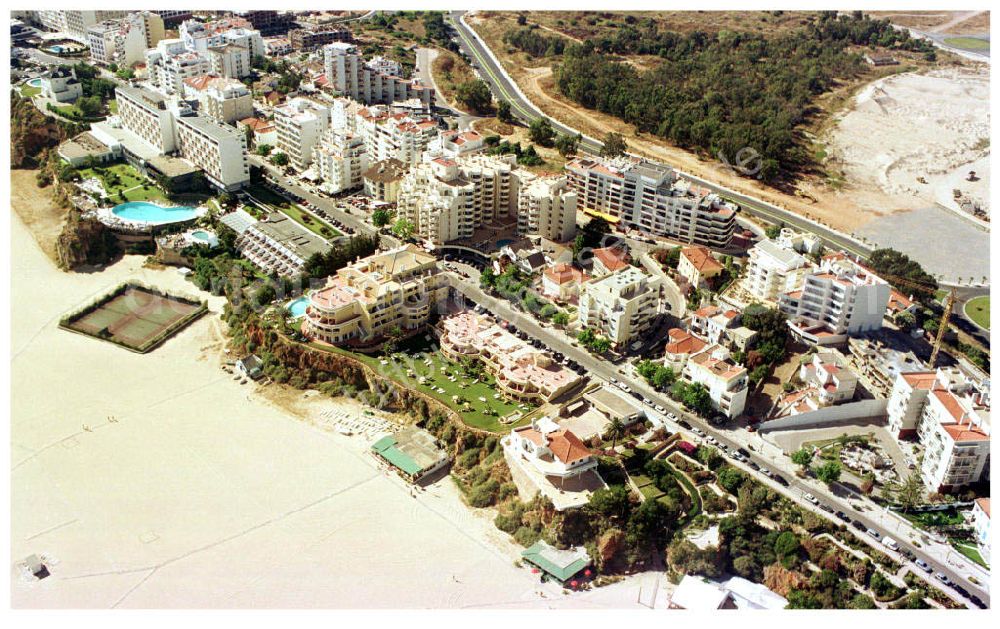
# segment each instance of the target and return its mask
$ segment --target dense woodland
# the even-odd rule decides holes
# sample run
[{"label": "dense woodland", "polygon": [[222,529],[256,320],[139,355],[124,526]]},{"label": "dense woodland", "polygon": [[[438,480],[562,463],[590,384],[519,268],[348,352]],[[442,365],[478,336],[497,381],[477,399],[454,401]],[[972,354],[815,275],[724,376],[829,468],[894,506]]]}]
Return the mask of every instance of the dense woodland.
[{"label": "dense woodland", "polygon": [[[858,47],[922,52],[931,61],[935,53],[930,43],[911,38],[906,31],[897,31],[886,20],[873,20],[858,12],[838,16],[835,12],[825,12],[792,32],[775,36],[725,31],[714,34],[699,32],[684,34],[659,30],[651,20],[625,24],[612,34],[578,44],[557,35],[545,35],[539,28],[528,25],[507,32],[506,43],[535,57],[562,55],[556,70],[556,85],[562,94],[588,108],[610,114],[677,145],[731,164],[747,162],[741,173],[773,183],[791,179],[812,165],[813,159],[799,138],[800,127],[815,114],[814,99],[843,81],[859,77],[869,70]],[[642,71],[622,60],[618,55],[654,55],[663,60],[655,68]]]}]

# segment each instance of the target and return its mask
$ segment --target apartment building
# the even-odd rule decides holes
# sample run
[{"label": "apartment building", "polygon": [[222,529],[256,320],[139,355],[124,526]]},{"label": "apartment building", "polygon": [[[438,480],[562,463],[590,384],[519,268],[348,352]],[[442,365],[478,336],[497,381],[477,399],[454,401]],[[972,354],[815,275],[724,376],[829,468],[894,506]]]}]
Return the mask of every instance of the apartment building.
[{"label": "apartment building", "polygon": [[250,91],[242,82],[232,79],[209,75],[204,75],[183,80],[184,95],[186,99],[199,101],[199,113],[225,124],[234,124],[238,121],[251,117],[253,113],[253,100]]},{"label": "apartment building", "polygon": [[591,272],[594,277],[602,277],[626,268],[631,266],[630,259],[630,255],[626,247],[622,246],[597,248],[592,251],[591,268]]},{"label": "apartment building", "polygon": [[900,374],[924,371],[928,368],[912,351],[894,348],[888,342],[889,338],[879,334],[872,334],[848,339],[849,358],[855,371],[861,377],[866,388],[876,397],[889,398]]},{"label": "apartment building", "polygon": [[488,156],[476,155],[458,160],[437,158],[411,168],[401,183],[397,203],[397,214],[413,222],[416,232],[431,242],[440,243],[471,237],[476,229],[486,223],[500,217],[507,217],[516,211],[518,178],[514,156]]},{"label": "apartment building", "polygon": [[90,49],[91,59],[94,63],[106,66],[113,64],[124,67],[129,67],[144,61],[146,50],[153,48],[165,37],[165,29],[163,19],[155,13],[148,11],[144,11],[129,14],[117,20],[107,20],[87,28],[88,45]]},{"label": "apartment building", "polygon": [[231,191],[239,189],[250,182],[250,173],[246,150],[246,137],[232,127],[206,116],[191,116],[177,117],[176,126],[178,146],[183,157],[202,170],[210,183],[220,190]]},{"label": "apartment building", "polygon": [[182,23],[179,28],[179,36],[188,51],[204,54],[211,48],[228,45],[235,45],[246,49],[251,57],[262,56],[266,53],[261,33],[253,28],[252,24],[246,19],[234,16],[214,20],[210,22],[200,22],[193,20],[189,20]]},{"label": "apartment building", "polygon": [[542,293],[546,296],[561,302],[577,301],[579,294],[580,288],[589,278],[583,271],[566,263],[557,263],[545,269],[542,275]]},{"label": "apartment building", "polygon": [[277,129],[273,122],[264,118],[250,117],[238,121],[236,125],[241,132],[246,133],[245,128],[250,128],[253,136],[253,142],[254,146],[268,145],[272,147],[276,146],[277,142]]},{"label": "apartment building", "polygon": [[188,10],[151,10],[151,12],[156,14],[163,19],[166,26],[171,26],[182,22],[192,17],[192,11]]},{"label": "apartment building", "polygon": [[252,28],[258,31],[263,35],[272,35],[286,33],[294,24],[295,16],[293,12],[289,11],[265,10],[247,10],[245,11],[233,11],[234,15],[245,20],[250,24]]},{"label": "apartment building", "polygon": [[183,93],[183,83],[184,79],[210,74],[210,63],[206,56],[186,50],[182,39],[162,39],[154,49],[146,50],[145,57],[148,80],[151,86],[158,91],[167,95],[178,95]]},{"label": "apartment building", "polygon": [[536,235],[557,242],[566,242],[574,237],[576,230],[577,194],[568,189],[566,177],[533,177],[525,173],[519,183],[518,198],[517,231],[521,236]]},{"label": "apartment building", "polygon": [[438,302],[447,296],[448,284],[437,268],[436,258],[413,245],[403,246],[369,256],[339,270],[336,276],[331,277],[324,288],[311,294],[305,318],[305,332],[313,339],[332,344],[370,344],[381,341],[396,327],[406,333],[421,329],[426,325]]},{"label": "apartment building", "polygon": [[222,45],[210,46],[206,51],[212,73],[221,77],[239,79],[250,76],[252,72],[252,57],[249,49],[241,45],[227,43]]},{"label": "apartment building", "polygon": [[435,331],[439,338],[442,353],[451,360],[459,363],[469,359],[482,361],[490,373],[495,376],[497,392],[512,400],[536,404],[548,402],[564,394],[581,382],[581,376],[556,362],[547,354],[531,346],[486,317],[473,312],[467,311],[441,319]]},{"label": "apartment building", "polygon": [[331,130],[314,150],[314,163],[317,174],[322,181],[320,188],[331,195],[363,187],[364,183],[363,175],[368,170],[369,160],[363,140],[358,135],[345,131],[335,131]]},{"label": "apartment building", "polygon": [[921,475],[927,487],[932,491],[952,491],[980,479],[988,465],[990,427],[988,394],[958,370],[952,368],[933,371],[899,373],[887,402],[888,430],[896,439],[915,439],[924,447]]},{"label": "apartment building", "polygon": [[781,294],[778,300],[778,308],[789,317],[789,324],[794,334],[807,341],[819,345],[842,344],[851,335],[881,329],[889,298],[891,288],[886,282],[842,253],[825,256],[821,261],[819,270],[806,275],[801,289]]},{"label": "apartment building", "polygon": [[277,150],[285,153],[289,158],[291,166],[299,170],[304,170],[312,164],[315,148],[330,126],[330,109],[321,103],[297,96],[284,105],[274,110],[274,120],[278,135]]},{"label": "apartment building", "polygon": [[741,321],[741,315],[738,311],[731,309],[725,309],[713,305],[709,305],[698,309],[691,314],[690,323],[690,330],[694,333],[712,343],[724,343],[730,331],[737,328]]},{"label": "apartment building", "polygon": [[736,417],[743,413],[746,403],[749,379],[746,368],[733,362],[727,349],[719,345],[712,345],[700,352],[689,357],[684,366],[681,376],[684,381],[691,384],[696,383],[703,385],[708,392],[714,409],[730,418]]},{"label": "apartment building", "polygon": [[679,328],[671,328],[668,332],[668,339],[664,351],[664,364],[678,373],[682,371],[689,358],[693,355],[701,353],[708,345],[708,343],[687,331]]},{"label": "apartment building", "polygon": [[315,253],[326,253],[329,249],[329,244],[285,215],[276,213],[238,229],[235,245],[242,255],[257,267],[270,274],[276,274],[283,277],[298,277],[302,272],[306,261]]},{"label": "apartment building", "polygon": [[696,288],[721,274],[724,269],[723,265],[713,257],[711,250],[703,246],[683,247],[680,252],[678,267],[678,273],[685,278],[690,286]]},{"label": "apartment building", "polygon": [[41,10],[32,12],[32,18],[35,23],[49,30],[64,33],[68,37],[84,44],[88,44],[88,28],[100,22],[117,19],[125,16],[127,12],[119,10],[96,10],[80,11],[58,10]]},{"label": "apartment building", "polygon": [[365,104],[381,103],[385,104],[416,98],[425,104],[428,108],[432,106],[434,95],[433,88],[423,86],[417,81],[406,80],[394,75],[384,74],[367,66],[357,46],[346,42],[334,42],[323,47],[325,76],[328,85],[337,92]]},{"label": "apartment building", "polygon": [[482,150],[485,145],[485,138],[479,133],[473,130],[461,131],[454,129],[439,129],[437,138],[428,145],[427,151],[437,157],[456,158]]},{"label": "apartment building", "polygon": [[41,78],[41,89],[44,96],[57,102],[64,103],[71,103],[83,95],[82,85],[76,76],[75,70],[68,66],[58,66],[43,74]]},{"label": "apartment building", "polygon": [[591,280],[583,284],[580,291],[578,315],[581,327],[590,328],[606,337],[617,347],[630,343],[649,328],[660,310],[660,279],[649,275],[633,266],[600,278]]},{"label": "apartment building", "polygon": [[746,276],[742,280],[742,287],[756,299],[764,302],[775,303],[781,294],[799,290],[804,282],[806,274],[812,270],[812,266],[807,259],[792,249],[771,240],[762,240],[749,250]]},{"label": "apartment building", "polygon": [[806,388],[812,390],[820,407],[831,405],[852,400],[856,390],[858,378],[849,367],[845,357],[839,352],[835,350],[827,350],[814,353],[812,360],[800,366],[799,379],[804,383]]},{"label": "apartment building", "polygon": [[402,182],[409,170],[409,165],[395,159],[391,158],[386,160],[375,162],[363,175],[364,190],[366,195],[378,201],[389,203],[397,203]]},{"label": "apartment building", "polygon": [[364,140],[368,154],[373,161],[395,159],[408,164],[416,164],[422,161],[429,146],[435,140],[438,130],[437,122],[428,117],[415,117],[405,112],[393,113],[389,107],[383,105],[359,109],[354,116],[354,129]]},{"label": "apartment building", "polygon": [[364,63],[366,67],[377,73],[393,76],[401,76],[402,72],[402,65],[398,62],[394,60],[386,58],[380,55],[376,55]]},{"label": "apartment building", "polygon": [[737,206],[682,179],[671,168],[638,159],[623,157],[612,160],[580,156],[566,165],[570,186],[578,195],[580,206],[591,213],[602,216],[621,228],[631,228],[693,244],[699,244],[724,249],[730,242],[736,227]]},{"label": "apartment building", "polygon": [[989,563],[992,544],[990,504],[991,499],[988,497],[984,498],[977,498],[973,508],[973,528],[975,532],[975,537],[981,554],[987,563]]},{"label": "apartment building", "polygon": [[309,51],[336,42],[343,42],[348,43],[354,40],[351,31],[346,28],[329,27],[317,26],[319,27],[293,29],[288,32],[288,40],[293,49],[299,51]]}]

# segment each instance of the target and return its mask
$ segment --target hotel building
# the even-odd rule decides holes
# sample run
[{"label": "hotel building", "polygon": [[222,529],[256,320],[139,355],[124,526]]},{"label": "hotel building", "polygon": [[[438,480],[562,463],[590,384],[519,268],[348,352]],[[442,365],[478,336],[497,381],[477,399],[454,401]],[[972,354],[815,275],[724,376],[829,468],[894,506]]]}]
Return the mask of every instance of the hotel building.
[{"label": "hotel building", "polygon": [[551,357],[510,333],[484,316],[468,311],[442,319],[437,327],[442,353],[449,359],[459,363],[466,359],[481,360],[496,380],[496,387],[499,392],[512,400],[537,404],[551,401],[569,391],[581,381],[581,376],[557,363]]},{"label": "hotel building", "polygon": [[246,225],[234,228],[238,234],[235,245],[244,257],[267,273],[287,277],[296,277],[302,273],[306,261],[314,254],[328,252],[329,245],[311,232],[283,214],[272,214],[262,220],[253,222],[247,221],[245,216],[241,217]]},{"label": "hotel building", "polygon": [[325,77],[329,86],[337,92],[365,104],[385,103],[385,104],[417,98],[429,108],[433,105],[434,92],[432,88],[422,86],[417,81],[406,80],[394,75],[384,74],[366,65],[358,48],[353,44],[342,42],[336,42],[323,46]]},{"label": "hotel building", "polygon": [[370,344],[384,339],[397,327],[405,333],[424,328],[438,302],[447,298],[448,284],[439,271],[434,257],[413,245],[404,245],[397,248],[369,256],[341,269],[330,279],[325,287],[312,293],[305,317],[304,332],[313,339],[332,344]]},{"label": "hotel building", "polygon": [[709,393],[714,408],[730,418],[738,417],[744,410],[748,393],[748,377],[746,368],[731,361],[729,351],[720,345],[713,345],[688,358],[681,373],[681,377],[685,382],[702,384]]},{"label": "hotel building", "polygon": [[574,237],[576,230],[577,193],[568,190],[568,185],[565,177],[544,177],[530,178],[525,174],[520,182],[518,194],[518,215],[517,230],[519,235],[537,235],[556,242],[565,242]]},{"label": "hotel building", "polygon": [[317,174],[322,181],[321,188],[329,194],[334,195],[349,190],[360,188],[364,185],[363,175],[368,170],[369,162],[367,152],[362,138],[349,132],[332,130],[325,135],[323,140],[314,150],[314,163]]},{"label": "hotel building", "polygon": [[776,302],[780,294],[800,289],[807,273],[811,271],[812,266],[802,255],[771,240],[763,240],[750,249],[748,253],[749,260],[745,277],[742,281],[743,288],[756,299],[765,302]]},{"label": "hotel building", "polygon": [[238,121],[246,119],[253,115],[253,100],[250,91],[243,83],[238,80],[207,75],[197,76],[183,80],[184,94],[186,99],[199,101],[199,113],[213,119],[226,124],[234,124]]},{"label": "hotel building", "polygon": [[233,128],[209,117],[207,116],[178,116],[176,124],[178,145],[182,156],[203,171],[209,182],[219,190],[230,191],[237,190],[250,182],[250,173],[245,136]]},{"label": "hotel building", "polygon": [[95,63],[106,66],[113,64],[125,67],[129,67],[144,60],[146,50],[153,48],[163,39],[165,33],[163,19],[153,12],[143,11],[130,14],[120,19],[101,22],[87,29],[88,44],[91,54],[91,60]]},{"label": "hotel building", "polygon": [[728,246],[736,226],[737,206],[680,178],[672,168],[636,159],[623,157],[612,160],[587,157],[579,157],[566,165],[570,186],[578,195],[578,202],[582,209],[603,217],[623,228],[631,228],[689,243],[721,248]]},{"label": "hotel building", "polygon": [[383,105],[364,108],[357,111],[354,118],[354,129],[364,140],[368,154],[373,162],[394,159],[410,165],[419,163],[438,133],[438,124],[428,117],[415,117],[406,112],[392,113],[388,107]]},{"label": "hotel building", "polygon": [[330,108],[310,99],[298,97],[291,100],[285,105],[274,109],[274,120],[278,135],[277,150],[285,153],[288,157],[291,165],[298,170],[304,170],[312,163],[315,148],[330,126]]},{"label": "hotel building", "polygon": [[581,327],[590,328],[606,337],[616,346],[628,344],[649,328],[659,312],[660,279],[649,275],[633,266],[601,278],[588,281],[581,285],[578,314]]}]

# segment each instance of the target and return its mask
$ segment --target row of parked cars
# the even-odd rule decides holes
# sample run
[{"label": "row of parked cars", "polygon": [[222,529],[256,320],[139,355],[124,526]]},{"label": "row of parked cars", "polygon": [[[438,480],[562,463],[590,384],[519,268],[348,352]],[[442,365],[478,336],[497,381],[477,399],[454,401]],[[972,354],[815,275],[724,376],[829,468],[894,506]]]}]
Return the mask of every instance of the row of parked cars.
[{"label": "row of parked cars", "polygon": [[267,174],[264,185],[270,190],[284,197],[290,201],[296,203],[309,210],[321,217],[345,234],[352,234],[354,230],[346,226],[338,219],[325,210],[308,201],[303,197],[285,188],[272,177]]}]

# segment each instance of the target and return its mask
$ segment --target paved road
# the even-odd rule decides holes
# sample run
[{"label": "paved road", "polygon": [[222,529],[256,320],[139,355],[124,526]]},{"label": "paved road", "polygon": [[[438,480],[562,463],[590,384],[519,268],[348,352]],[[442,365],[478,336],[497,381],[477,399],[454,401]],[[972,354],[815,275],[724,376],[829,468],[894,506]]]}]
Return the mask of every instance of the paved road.
[{"label": "paved road", "polygon": [[435,100],[434,104],[439,114],[444,113],[455,118],[458,129],[463,131],[469,129],[472,123],[480,117],[462,111],[452,107],[437,86],[432,73],[432,64],[435,57],[439,54],[437,50],[426,48],[418,48],[416,52],[416,69],[414,75],[424,85],[432,86],[435,91]]},{"label": "paved road", "polygon": [[[481,77],[490,87],[496,97],[510,103],[513,114],[522,121],[529,122],[540,117],[547,117],[519,89],[477,34],[464,21],[465,11],[451,11],[448,16],[457,33],[460,47],[475,63]],[[685,177],[737,203],[747,212],[763,218],[769,222],[782,223],[817,235],[828,245],[865,257],[871,254],[871,248],[846,235],[796,214],[704,179],[685,173],[680,173]],[[583,151],[596,154],[600,152],[603,143],[594,138],[583,136],[580,146]],[[575,134],[579,132],[553,119],[549,119],[554,129],[563,134]]]},{"label": "paved road", "polygon": [[[451,271],[446,274],[457,291],[488,310],[499,319],[508,321],[533,338],[541,340],[548,348],[555,348],[587,369],[591,377],[605,380],[618,379],[635,391],[700,429],[731,449],[744,448],[751,450],[751,459],[759,465],[780,473],[789,483],[787,488],[744,464],[729,459],[730,464],[741,468],[760,482],[785,495],[797,503],[839,524],[840,520],[807,501],[803,494],[811,493],[824,503],[849,515],[852,520],[860,520],[865,526],[895,539],[899,544],[930,564],[935,572],[942,572],[953,581],[961,584],[988,604],[990,598],[984,590],[971,584],[966,577],[970,574],[982,574],[968,560],[950,549],[942,556],[952,558],[944,562],[940,557],[941,552],[927,553],[928,545],[918,549],[908,541],[911,536],[921,536],[906,521],[884,513],[872,503],[857,496],[854,502],[863,503],[867,510],[858,512],[848,499],[848,491],[838,488],[841,495],[836,495],[821,483],[812,479],[801,479],[788,471],[792,463],[772,446],[742,430],[718,430],[700,418],[686,412],[664,395],[648,387],[644,380],[636,376],[630,366],[619,366],[598,358],[575,345],[575,341],[549,324],[541,324],[532,317],[516,309],[507,301],[489,296],[479,288],[475,271],[463,264],[462,269],[470,274],[469,280]],[[914,573],[949,593],[955,599],[971,606],[971,602],[914,567]],[[906,560],[862,532],[857,531],[859,539],[907,564]],[[677,431],[681,427],[647,407],[647,414]]]}]

